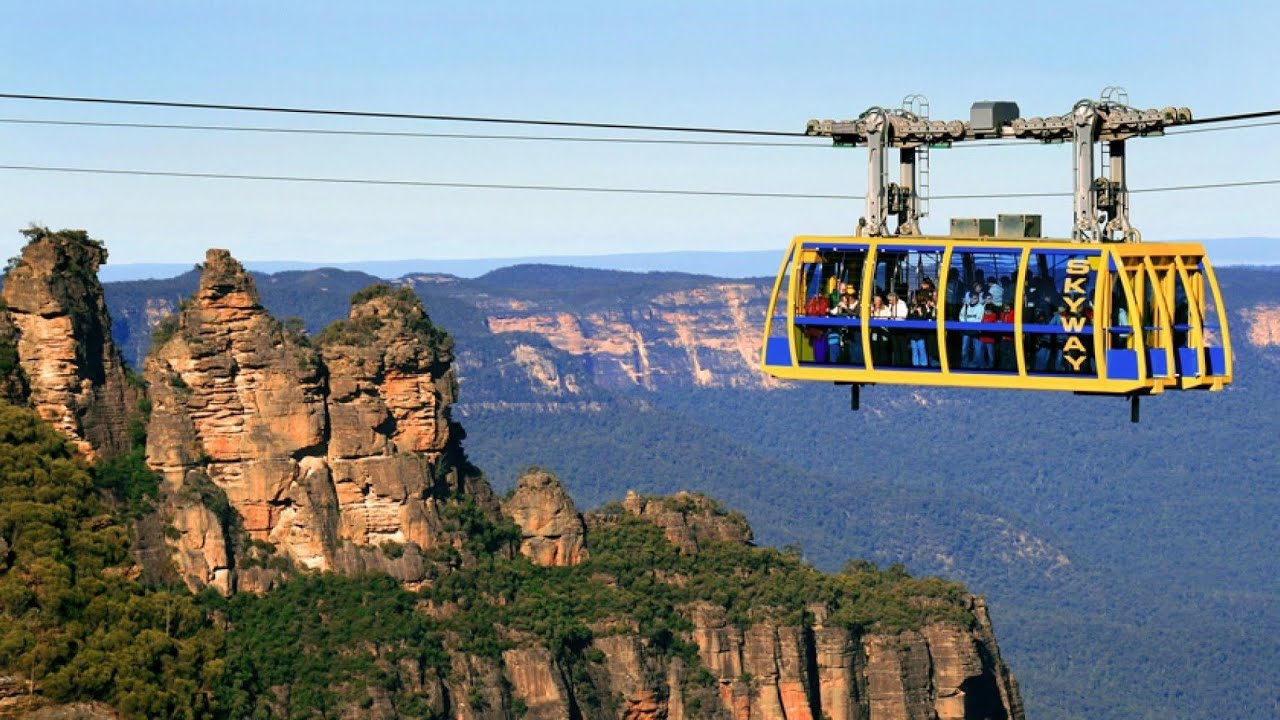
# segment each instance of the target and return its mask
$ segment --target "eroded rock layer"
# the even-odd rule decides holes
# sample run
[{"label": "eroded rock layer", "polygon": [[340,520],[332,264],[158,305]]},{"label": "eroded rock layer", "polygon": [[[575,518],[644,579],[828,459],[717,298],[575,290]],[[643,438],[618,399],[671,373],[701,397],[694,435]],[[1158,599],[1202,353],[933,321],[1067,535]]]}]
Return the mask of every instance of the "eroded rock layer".
[{"label": "eroded rock layer", "polygon": [[139,390],[128,382],[120,353],[111,336],[111,322],[96,271],[108,256],[104,247],[81,230],[52,231],[34,227],[23,232],[29,240],[17,262],[5,276],[3,296],[7,317],[0,325],[0,373],[3,377],[2,395],[9,400],[28,400],[43,419],[65,435],[87,459],[126,452],[130,446],[129,423],[139,397]]},{"label": "eroded rock layer", "polygon": [[261,306],[253,280],[225,250],[210,250],[196,292],[172,319],[157,328],[158,341],[143,368],[153,405],[148,435],[147,462],[166,477],[178,570],[191,587],[261,589],[270,583],[270,573],[250,572],[277,555],[302,568],[350,572],[383,569],[412,587],[424,577],[423,551],[460,542],[441,514],[443,500],[465,495],[496,517],[496,504],[483,481],[468,473],[446,412],[455,395],[449,338],[431,324],[415,295],[378,285],[355,296],[349,319],[333,324],[312,343],[270,316]]}]

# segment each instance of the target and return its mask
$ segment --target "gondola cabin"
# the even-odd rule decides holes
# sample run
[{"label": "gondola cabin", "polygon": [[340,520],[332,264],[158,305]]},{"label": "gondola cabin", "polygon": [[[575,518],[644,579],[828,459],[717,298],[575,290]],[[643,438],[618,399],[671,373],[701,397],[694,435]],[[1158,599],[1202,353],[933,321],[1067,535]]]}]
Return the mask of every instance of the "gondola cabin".
[{"label": "gondola cabin", "polygon": [[1218,390],[1231,381],[1231,354],[1220,290],[1202,246],[1195,244],[1082,244],[1049,240],[1032,243],[990,238],[875,238],[802,236],[794,239],[772,291],[763,361],[765,372],[780,378],[836,382],[1052,390],[1107,394],[1158,393],[1170,388]]},{"label": "gondola cabin", "polygon": [[[797,236],[787,251],[772,289],[761,357],[763,371],[778,378],[850,384],[854,391],[867,384],[1044,390],[1132,397],[1137,420],[1137,397],[1172,390],[1220,390],[1232,380],[1232,358],[1225,308],[1210,260],[1199,243],[1144,243],[1128,223],[1123,174],[1123,140],[1131,135],[1156,134],[1157,128],[1121,124],[1121,106],[1088,104],[1092,124],[1083,132],[1071,126],[1078,147],[1101,139],[1110,142],[1110,172],[1099,180],[1082,183],[1077,176],[1076,226],[1070,239],[1040,239],[1038,215],[1003,215],[995,219],[956,219],[948,236],[917,235],[920,197],[913,182],[923,140],[910,130],[940,126],[907,113],[894,142],[893,114],[880,110],[840,126],[827,121],[826,132],[849,144],[862,141],[871,147],[873,166],[865,216],[857,236]],[[889,145],[903,148],[903,185],[877,185],[876,152]],[[999,123],[982,121],[976,138],[1010,136]],[[952,140],[975,139],[971,123],[952,129]],[[1169,124],[1190,113],[1167,112],[1154,116]],[[891,235],[884,230],[891,213],[898,215],[898,231]],[[1092,175],[1082,148],[1075,159]],[[867,137],[872,126],[881,137]]]}]

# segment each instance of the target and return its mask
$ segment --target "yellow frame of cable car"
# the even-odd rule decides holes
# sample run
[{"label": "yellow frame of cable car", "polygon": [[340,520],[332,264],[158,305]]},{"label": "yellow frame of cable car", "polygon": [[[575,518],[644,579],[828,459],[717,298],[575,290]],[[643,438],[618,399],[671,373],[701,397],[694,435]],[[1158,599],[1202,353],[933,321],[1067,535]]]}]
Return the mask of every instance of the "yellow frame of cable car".
[{"label": "yellow frame of cable car", "polygon": [[[889,384],[1056,391],[1113,395],[1156,394],[1168,389],[1203,389],[1218,391],[1231,382],[1233,362],[1226,310],[1214,272],[1202,245],[1194,243],[1114,243],[1085,244],[1064,240],[1039,240],[962,237],[893,236],[889,237],[797,236],[784,257],[770,295],[761,352],[761,370],[782,379],[859,384]],[[1018,373],[951,369],[947,349],[945,292],[937,293],[937,343],[940,369],[875,368],[869,332],[860,332],[864,366],[815,363],[801,364],[797,346],[802,329],[794,323],[804,299],[800,294],[802,268],[810,252],[815,260],[820,251],[807,245],[821,245],[824,251],[865,251],[859,295],[859,328],[869,328],[870,294],[880,246],[942,251],[936,288],[946,288],[952,268],[953,251],[958,247],[1020,253],[1014,296],[1024,298],[1028,264],[1033,251],[1097,254],[1092,304],[1096,324],[1091,327],[1096,372],[1081,376],[1027,371],[1024,347],[1024,302],[1015,302],[1013,330]],[[1128,310],[1128,349],[1136,351],[1137,379],[1109,377],[1106,364],[1111,325],[1101,320],[1110,317],[1113,272],[1121,284]],[[1205,316],[1206,287],[1211,294],[1221,335],[1220,373],[1207,372]],[[1174,314],[1169,304],[1179,281],[1188,297],[1187,348],[1173,348]],[[775,336],[778,302],[783,292],[786,300],[786,335],[790,364],[770,363],[770,342]],[[1194,360],[1195,372],[1182,375],[1176,351],[1192,351],[1184,360]],[[1156,368],[1147,350],[1163,355],[1163,373],[1148,372]]]}]

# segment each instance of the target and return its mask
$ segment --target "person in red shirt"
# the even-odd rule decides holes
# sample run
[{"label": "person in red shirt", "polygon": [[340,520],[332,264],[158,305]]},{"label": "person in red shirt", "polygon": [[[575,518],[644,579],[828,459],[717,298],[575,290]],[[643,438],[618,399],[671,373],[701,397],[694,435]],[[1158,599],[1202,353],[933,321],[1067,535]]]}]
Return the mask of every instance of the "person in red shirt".
[{"label": "person in red shirt", "polygon": [[[1017,366],[1013,333],[1001,334],[997,350],[997,361],[999,369],[1007,371],[1016,371]],[[1006,301],[1000,314],[999,322],[1012,325],[1014,321],[1014,310],[1010,303]]]},{"label": "person in red shirt", "polygon": [[[995,335],[988,332],[982,332],[979,336],[979,354],[978,367],[982,369],[992,369],[994,365],[994,355],[996,339]],[[999,322],[999,314],[994,304],[987,304],[981,323],[994,323]]]}]

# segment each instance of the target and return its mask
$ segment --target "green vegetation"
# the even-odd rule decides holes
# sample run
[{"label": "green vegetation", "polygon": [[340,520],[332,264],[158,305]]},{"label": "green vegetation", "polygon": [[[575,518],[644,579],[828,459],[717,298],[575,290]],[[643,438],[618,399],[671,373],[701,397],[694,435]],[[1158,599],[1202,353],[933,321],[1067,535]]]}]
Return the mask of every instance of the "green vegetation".
[{"label": "green vegetation", "polygon": [[356,292],[350,299],[353,308],[375,300],[385,299],[386,312],[362,312],[354,319],[340,319],[335,321],[317,335],[316,342],[319,346],[333,345],[367,346],[377,341],[379,332],[392,316],[426,346],[446,351],[452,349],[453,339],[442,329],[435,325],[422,309],[421,301],[410,287],[393,288],[387,284],[378,283]]},{"label": "green vegetation", "polygon": [[86,231],[74,229],[65,229],[54,231],[47,227],[33,223],[19,231],[29,242],[52,236],[58,237],[78,243],[88,245],[101,250],[105,250],[105,244],[100,240],[90,237]]},{"label": "green vegetation", "polygon": [[460,610],[445,626],[462,640],[462,650],[493,658],[512,645],[508,633],[538,637],[562,660],[581,654],[595,633],[588,628],[613,625],[617,632],[630,632],[633,622],[652,648],[693,659],[695,650],[677,638],[692,627],[680,608],[696,601],[707,601],[726,608],[728,621],[744,627],[766,618],[785,624],[800,624],[810,603],[827,603],[834,612],[827,622],[865,631],[895,632],[938,621],[969,625],[974,619],[965,606],[966,593],[960,585],[935,579],[912,579],[899,568],[882,571],[869,564],[853,565],[847,573],[823,574],[796,558],[777,550],[730,543],[715,544],[692,555],[681,554],[655,525],[627,514],[590,534],[589,561],[574,567],[546,568],[534,566],[522,557],[484,556],[476,566],[454,571],[439,578],[426,595],[437,602],[457,605]]},{"label": "green vegetation", "polygon": [[71,451],[63,439],[28,410],[0,404],[0,536],[10,548],[0,563],[0,668],[36,682],[43,696],[54,701],[103,700],[129,717],[203,717],[214,711],[214,691],[220,685],[224,667],[222,635],[189,593],[145,588],[127,577],[128,549],[126,528],[101,500],[96,487],[118,488],[127,494],[146,495],[146,482],[135,476],[130,459],[95,476]]},{"label": "green vegetation", "polygon": [[428,679],[443,677],[450,667],[442,636],[432,620],[417,608],[419,599],[387,576],[342,577],[326,574],[295,577],[264,596],[241,594],[228,600],[212,596],[205,597],[210,608],[227,619],[224,683],[218,694],[221,712],[230,718],[285,717],[291,718],[332,717],[340,707],[358,707],[372,700],[370,690],[387,694],[403,717],[435,717],[427,703],[431,695],[415,691],[413,678],[424,672]]}]

